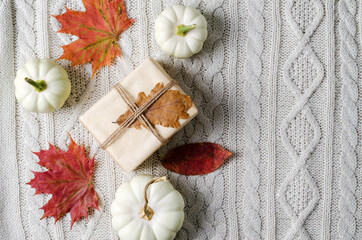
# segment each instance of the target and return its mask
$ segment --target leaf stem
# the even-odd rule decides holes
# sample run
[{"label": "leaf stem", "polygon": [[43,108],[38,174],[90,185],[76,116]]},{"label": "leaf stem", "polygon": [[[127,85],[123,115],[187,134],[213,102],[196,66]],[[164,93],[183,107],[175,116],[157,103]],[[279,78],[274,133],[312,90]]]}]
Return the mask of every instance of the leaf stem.
[{"label": "leaf stem", "polygon": [[196,28],[196,24],[189,25],[185,26],[184,24],[179,24],[181,25],[176,26],[176,34],[181,37],[182,37],[186,36],[187,32]]},{"label": "leaf stem", "polygon": [[31,85],[32,85],[35,91],[40,92],[44,91],[47,87],[47,85],[45,81],[43,80],[39,80],[35,81],[26,77],[25,78],[24,80]]},{"label": "leaf stem", "polygon": [[145,203],[143,207],[139,210],[139,217],[145,220],[150,221],[152,218],[154,214],[154,212],[152,208],[148,206],[148,201],[147,192],[148,188],[151,184],[164,181],[168,181],[167,177],[165,176],[161,177],[159,177],[151,180],[151,181],[147,183],[144,189],[144,195]]}]

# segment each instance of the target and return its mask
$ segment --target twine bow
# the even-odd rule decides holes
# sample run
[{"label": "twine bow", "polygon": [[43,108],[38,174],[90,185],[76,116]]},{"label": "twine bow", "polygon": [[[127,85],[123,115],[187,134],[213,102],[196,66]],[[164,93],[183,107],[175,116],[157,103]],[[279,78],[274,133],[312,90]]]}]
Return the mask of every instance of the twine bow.
[{"label": "twine bow", "polygon": [[167,140],[162,137],[159,132],[158,132],[144,115],[143,113],[163,95],[167,91],[176,83],[173,81],[171,81],[167,84],[159,91],[149,99],[149,100],[139,107],[136,104],[121,85],[122,84],[118,83],[114,87],[120,95],[123,100],[127,105],[133,113],[130,117],[125,120],[117,129],[117,130],[110,135],[101,145],[101,148],[104,149],[108,148],[112,144],[120,137],[131,124],[137,120],[139,120],[163,145]]}]

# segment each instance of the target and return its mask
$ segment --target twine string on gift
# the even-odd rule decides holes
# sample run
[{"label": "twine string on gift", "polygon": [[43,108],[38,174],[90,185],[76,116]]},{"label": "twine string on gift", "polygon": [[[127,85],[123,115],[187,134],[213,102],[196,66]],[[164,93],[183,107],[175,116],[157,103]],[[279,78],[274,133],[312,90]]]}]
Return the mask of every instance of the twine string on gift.
[{"label": "twine string on gift", "polygon": [[105,149],[115,142],[126,130],[130,126],[137,120],[139,120],[163,145],[167,140],[163,138],[160,134],[148,120],[143,113],[163,95],[167,91],[176,83],[173,81],[171,81],[167,84],[159,91],[149,99],[149,100],[139,107],[136,104],[131,98],[124,88],[118,82],[114,87],[120,95],[121,97],[133,113],[130,117],[125,120],[117,129],[117,130],[110,135],[101,145],[101,149]]}]

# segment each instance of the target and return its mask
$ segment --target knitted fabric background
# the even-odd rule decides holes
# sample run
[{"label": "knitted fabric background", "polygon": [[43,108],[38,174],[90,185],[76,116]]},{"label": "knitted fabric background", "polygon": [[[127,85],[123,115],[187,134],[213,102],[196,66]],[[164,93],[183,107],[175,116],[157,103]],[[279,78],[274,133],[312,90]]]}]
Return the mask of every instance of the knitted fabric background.
[{"label": "knitted fabric background", "polygon": [[[123,57],[114,59],[110,67],[102,67],[91,81],[91,64],[86,64],[70,68],[71,62],[63,60],[58,61],[68,72],[72,85],[72,92],[64,107],[50,114],[36,114],[27,112],[15,101],[13,82],[17,69],[30,59],[46,57],[56,59],[62,54],[61,46],[74,41],[76,37],[55,32],[61,27],[51,15],[63,14],[65,7],[79,11],[85,10],[80,0],[0,0],[0,70],[1,92],[0,203],[0,239],[118,239],[111,225],[110,205],[118,186],[136,175],[146,173],[157,176],[168,175],[185,200],[185,221],[176,239],[362,239],[362,19],[362,0],[159,0],[125,0],[128,16],[136,19],[130,28],[122,34],[119,41]],[[148,56],[160,62],[169,74],[177,80],[199,109],[198,116],[134,172],[127,174],[100,148],[94,138],[78,121],[78,117],[109,91],[116,82],[122,79]],[[43,171],[36,163],[39,159],[31,152],[48,148],[48,142],[62,149],[67,147],[69,132],[77,143],[84,143],[90,156],[95,155],[94,181],[100,201],[100,211],[92,211],[88,220],[77,221],[71,231],[69,213],[54,225],[51,218],[39,220],[44,212],[38,209],[50,199],[49,195],[34,195],[35,190],[24,184],[33,177],[32,171]],[[154,40],[154,20],[163,9],[178,3],[198,8],[207,19],[209,34],[202,51],[189,59],[180,60],[164,55]],[[182,144],[202,141],[217,142],[235,154],[215,172],[202,176],[187,177],[169,172],[161,166],[160,159],[167,151]]]}]

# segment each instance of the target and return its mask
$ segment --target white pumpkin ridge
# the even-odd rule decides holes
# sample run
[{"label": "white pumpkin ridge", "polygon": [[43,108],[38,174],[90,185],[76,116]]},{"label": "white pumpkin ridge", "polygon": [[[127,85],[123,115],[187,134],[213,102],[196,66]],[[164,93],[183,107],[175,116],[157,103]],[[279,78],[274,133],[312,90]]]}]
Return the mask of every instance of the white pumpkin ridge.
[{"label": "white pumpkin ridge", "polygon": [[154,178],[148,175],[135,176],[131,181],[123,184],[117,189],[114,200],[111,205],[112,223],[113,227],[117,232],[120,238],[130,240],[134,239],[147,240],[164,240],[173,239],[181,227],[184,219],[184,201],[180,193],[168,182],[164,181],[151,184],[147,190],[148,205],[155,213],[149,221],[145,220],[140,217],[139,212],[144,206],[145,202],[144,195],[144,186]]},{"label": "white pumpkin ridge", "polygon": [[[71,84],[66,71],[59,65],[52,60],[48,59],[33,59],[28,62],[18,70],[14,81],[15,89],[15,95],[17,99],[27,111],[43,113],[51,112],[62,107],[70,94],[71,88]],[[36,90],[36,84],[40,85],[40,81],[46,85],[45,89]]]},{"label": "white pumpkin ridge", "polygon": [[[207,37],[207,23],[205,18],[197,9],[180,5],[175,5],[164,10],[155,20],[155,38],[157,43],[166,54],[179,58],[187,58],[199,52],[202,48],[203,44]],[[179,34],[177,29],[182,26],[183,27],[189,27],[189,30],[182,35]]]}]

